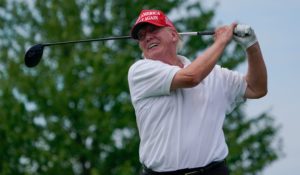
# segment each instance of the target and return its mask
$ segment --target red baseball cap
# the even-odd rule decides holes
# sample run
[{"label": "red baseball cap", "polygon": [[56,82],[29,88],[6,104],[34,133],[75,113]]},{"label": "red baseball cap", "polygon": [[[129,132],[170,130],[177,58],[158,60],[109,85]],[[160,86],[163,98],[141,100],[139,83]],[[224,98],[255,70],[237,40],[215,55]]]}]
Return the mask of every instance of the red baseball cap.
[{"label": "red baseball cap", "polygon": [[142,10],[134,25],[131,30],[131,35],[133,39],[138,39],[137,33],[142,26],[142,24],[148,23],[159,27],[170,27],[176,30],[176,29],[173,24],[163,12],[159,10]]}]

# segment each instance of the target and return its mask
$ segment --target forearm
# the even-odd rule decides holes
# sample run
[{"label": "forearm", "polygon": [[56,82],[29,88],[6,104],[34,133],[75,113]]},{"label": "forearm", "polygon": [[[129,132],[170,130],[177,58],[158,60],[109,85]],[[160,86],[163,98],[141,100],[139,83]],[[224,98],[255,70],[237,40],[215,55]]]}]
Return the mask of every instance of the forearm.
[{"label": "forearm", "polygon": [[195,86],[201,82],[211,71],[213,69],[219,58],[222,54],[226,46],[226,43],[216,41],[199,56],[188,66],[187,67],[180,70],[175,76],[171,86],[171,89],[192,87]]},{"label": "forearm", "polygon": [[247,49],[248,63],[248,71],[245,77],[248,85],[246,90],[245,97],[248,98],[259,98],[267,94],[267,71],[261,50],[258,42]]},{"label": "forearm", "polygon": [[231,25],[218,28],[215,30],[214,39],[214,43],[207,49],[206,49],[204,53],[196,58],[190,65],[185,68],[182,69],[176,73],[172,81],[171,88],[171,90],[174,90],[178,88],[184,88],[193,87],[199,84],[212,70],[217,62],[219,58],[222,54],[225,48],[232,38],[233,34],[233,30],[236,25],[237,24],[233,23]]},{"label": "forearm", "polygon": [[200,55],[187,67],[183,70],[186,74],[187,75],[192,75],[200,82],[209,74],[216,64],[218,60],[222,54],[226,46],[226,44],[220,42],[216,42],[208,48]]}]

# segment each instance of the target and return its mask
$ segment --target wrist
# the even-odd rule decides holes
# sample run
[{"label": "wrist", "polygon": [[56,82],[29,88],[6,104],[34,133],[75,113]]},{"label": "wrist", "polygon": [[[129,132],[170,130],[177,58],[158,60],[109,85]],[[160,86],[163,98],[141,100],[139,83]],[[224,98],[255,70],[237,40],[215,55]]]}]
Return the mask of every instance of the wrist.
[{"label": "wrist", "polygon": [[254,38],[254,39],[248,42],[245,48],[247,49],[256,44],[257,42],[258,44],[258,42],[256,38]]},{"label": "wrist", "polygon": [[221,48],[225,48],[228,42],[229,41],[221,40],[216,40],[213,45],[215,45],[217,47]]},{"label": "wrist", "polygon": [[248,47],[246,49],[247,52],[256,52],[260,50],[259,44],[260,43],[256,42],[254,43]]}]

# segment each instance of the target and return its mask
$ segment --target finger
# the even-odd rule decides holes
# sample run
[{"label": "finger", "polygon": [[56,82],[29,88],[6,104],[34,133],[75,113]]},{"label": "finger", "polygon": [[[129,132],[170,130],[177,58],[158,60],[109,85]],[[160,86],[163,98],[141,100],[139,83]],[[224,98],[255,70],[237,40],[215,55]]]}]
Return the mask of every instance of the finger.
[{"label": "finger", "polygon": [[237,22],[233,22],[231,25],[233,29],[239,24]]},{"label": "finger", "polygon": [[234,34],[234,31],[237,25],[237,23],[233,23],[229,26],[232,34],[233,32]]}]

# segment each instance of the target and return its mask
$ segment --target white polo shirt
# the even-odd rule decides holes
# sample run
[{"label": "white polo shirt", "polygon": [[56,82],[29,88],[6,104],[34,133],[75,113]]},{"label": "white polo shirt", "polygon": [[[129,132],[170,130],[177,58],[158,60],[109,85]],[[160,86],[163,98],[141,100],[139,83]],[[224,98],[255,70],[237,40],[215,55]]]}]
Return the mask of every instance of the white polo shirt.
[{"label": "white polo shirt", "polygon": [[[174,91],[170,91],[171,82],[174,76],[181,68],[177,66],[172,66],[159,61],[148,59],[144,59],[138,61],[131,66],[129,70],[128,77],[131,99],[135,110],[138,129],[140,136],[140,149],[139,147],[140,162],[155,171],[173,171],[179,169],[201,167],[213,162],[226,158],[228,151],[222,128],[224,119],[226,113],[231,112],[238,102],[244,101],[243,96],[245,92],[247,84],[243,76],[235,72],[216,65],[208,76],[199,84],[192,88],[184,88]],[[180,56],[180,58],[186,67],[191,62],[184,57]]]}]

